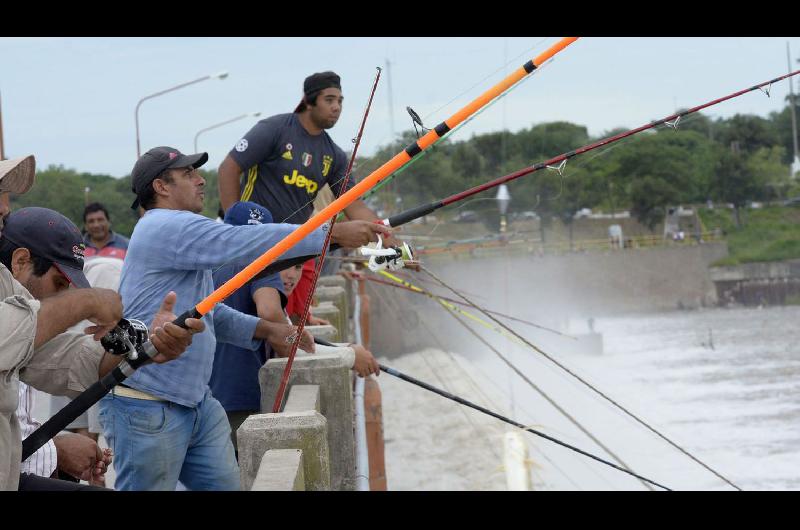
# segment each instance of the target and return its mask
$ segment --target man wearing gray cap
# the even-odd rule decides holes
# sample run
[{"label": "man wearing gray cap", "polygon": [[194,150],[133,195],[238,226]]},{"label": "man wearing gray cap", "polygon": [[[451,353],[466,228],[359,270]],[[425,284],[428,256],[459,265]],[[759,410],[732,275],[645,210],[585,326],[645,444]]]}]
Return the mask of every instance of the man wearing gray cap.
[{"label": "man wearing gray cap", "polygon": [[[273,342],[284,342],[297,328],[288,324],[275,323],[242,313],[223,304],[218,304],[206,316],[207,330],[195,336],[192,345],[176,363],[142,367],[100,402],[100,424],[115,453],[115,488],[125,490],[175,490],[178,480],[190,490],[238,490],[240,485],[239,471],[230,437],[230,429],[224,409],[212,395],[208,386],[217,340],[252,350],[260,347],[263,339]],[[247,265],[296,229],[296,225],[279,223],[249,226],[234,226],[217,222],[199,214],[203,209],[205,180],[197,170],[208,160],[207,152],[187,155],[172,147],[160,146],[149,150],[138,159],[131,173],[132,190],[137,195],[132,208],[142,207],[145,212],[132,233],[121,275],[119,291],[125,307],[125,316],[146,322],[166,290],[176,290],[183,311],[207,297],[214,289],[212,271],[226,264]],[[286,259],[320,252],[328,225],[316,230],[282,256]],[[313,351],[313,343],[308,336],[300,345]]]},{"label": "man wearing gray cap", "polygon": [[[23,381],[38,389],[53,394],[75,397],[115,367],[121,359],[106,353],[97,340],[116,325],[123,313],[119,295],[110,289],[91,289],[83,273],[83,246],[81,233],[74,224],[58,212],[44,208],[30,207],[5,216],[0,243],[0,400],[0,489],[77,489],[78,485],[19,473],[21,450],[20,426],[15,413],[18,396],[18,382]],[[191,332],[168,322],[176,317],[172,311],[176,296],[171,292],[159,309],[151,340],[159,353],[153,360],[160,363],[177,358],[191,341]],[[4,186],[5,175],[0,174],[0,204],[8,204],[7,192],[27,189],[22,185],[9,190]],[[87,328],[86,334],[65,330],[86,318],[96,325]],[[187,323],[193,331],[202,331],[204,324],[196,319]],[[30,164],[30,183],[34,167]],[[69,289],[70,285],[81,289]]]},{"label": "man wearing gray cap", "polygon": [[[219,167],[219,185],[222,207],[226,211],[237,201],[251,201],[267,207],[276,222],[302,223],[308,220],[313,210],[313,201],[320,189],[327,184],[337,197],[346,190],[342,189],[349,157],[336,145],[326,131],[335,125],[341,113],[343,100],[340,77],[332,71],[311,74],[304,82],[302,99],[293,113],[275,115],[260,121],[238,141]],[[390,229],[376,222],[379,217],[359,199],[343,210],[349,221],[336,223],[333,234],[343,241],[342,246],[355,248],[377,240],[376,233],[392,244]],[[348,190],[356,183],[352,175],[347,186]],[[240,182],[240,178],[246,170],[246,175]]]}]

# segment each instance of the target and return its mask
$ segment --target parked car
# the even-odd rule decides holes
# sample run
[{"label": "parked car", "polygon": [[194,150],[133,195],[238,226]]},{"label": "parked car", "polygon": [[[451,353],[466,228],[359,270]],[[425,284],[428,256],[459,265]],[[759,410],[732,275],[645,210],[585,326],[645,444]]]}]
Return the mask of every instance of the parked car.
[{"label": "parked car", "polygon": [[476,222],[479,220],[476,212],[471,210],[462,210],[453,218],[453,222],[460,223],[465,223]]},{"label": "parked car", "polygon": [[533,211],[523,211],[521,212],[514,212],[511,216],[511,220],[538,220],[539,216]]}]

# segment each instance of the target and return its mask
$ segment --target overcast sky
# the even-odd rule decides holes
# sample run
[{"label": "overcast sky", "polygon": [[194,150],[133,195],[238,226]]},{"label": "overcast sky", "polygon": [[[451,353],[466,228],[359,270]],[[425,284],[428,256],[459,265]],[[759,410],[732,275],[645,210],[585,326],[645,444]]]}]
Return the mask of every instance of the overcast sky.
[{"label": "overcast sky", "polygon": [[[405,106],[411,106],[431,128],[510,72],[558,40],[554,37],[401,38],[397,37],[305,38],[280,37],[272,38],[0,38],[0,92],[6,157],[35,153],[39,167],[57,163],[81,171],[127,176],[136,158],[134,108],[142,97],[209,74],[227,70],[227,80],[207,80],[144,102],[139,113],[142,150],[166,144],[191,153],[197,131],[246,113],[262,112],[261,118],[248,117],[200,135],[197,148],[210,153],[210,166],[216,167],[239,138],[259,119],[292,110],[301,98],[303,78],[316,71],[333,70],[341,75],[345,104],[343,115],[330,134],[343,149],[349,150],[371,88],[376,66],[385,67],[359,153],[369,154],[392,138],[392,132],[412,128]],[[800,37],[719,38],[643,38],[585,37],[559,54],[555,59],[456,134],[455,139],[468,139],[472,134],[507,129],[514,131],[542,122],[564,120],[587,126],[592,135],[620,126],[631,128],[664,116],[678,108],[697,105],[787,72],[786,42],[800,58]],[[769,98],[757,91],[709,109],[708,115],[726,117],[739,113],[766,115],[783,107],[790,86],[786,81],[774,87]]]}]

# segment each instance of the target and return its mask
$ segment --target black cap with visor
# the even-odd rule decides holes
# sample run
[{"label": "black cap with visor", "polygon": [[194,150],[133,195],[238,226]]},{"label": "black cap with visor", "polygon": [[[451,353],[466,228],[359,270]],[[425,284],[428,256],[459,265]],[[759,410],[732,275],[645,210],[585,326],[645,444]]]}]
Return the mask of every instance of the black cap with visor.
[{"label": "black cap with visor", "polygon": [[22,248],[27,248],[32,253],[51,262],[76,288],[87,288],[91,286],[83,273],[85,246],[81,232],[73,222],[58,212],[47,208],[35,207],[26,207],[13,212],[6,218],[2,236]]},{"label": "black cap with visor", "polygon": [[185,155],[175,148],[164,146],[160,146],[151,149],[141,156],[134,165],[131,175],[132,190],[137,196],[131,206],[132,210],[140,207],[140,198],[148,185],[167,169],[190,167],[197,169],[207,162],[208,154],[204,152],[190,155]]}]

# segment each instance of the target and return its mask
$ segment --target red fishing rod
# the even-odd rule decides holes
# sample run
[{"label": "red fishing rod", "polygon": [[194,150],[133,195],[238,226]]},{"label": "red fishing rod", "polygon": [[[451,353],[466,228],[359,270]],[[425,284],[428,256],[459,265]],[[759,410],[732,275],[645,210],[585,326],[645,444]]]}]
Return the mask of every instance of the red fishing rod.
[{"label": "red fishing rod", "polygon": [[568,159],[618,141],[649,129],[665,124],[673,128],[677,128],[680,119],[685,116],[770,85],[798,74],[800,70],[793,72],[742,90],[729,95],[649,123],[642,126],[598,141],[557,156],[548,160],[495,179],[440,200],[413,208],[383,220],[383,224],[388,227],[397,227],[428,214],[438,209],[531,173],[548,168],[554,169],[560,172]]},{"label": "red fishing rod", "polygon": [[[287,363],[282,375],[272,412],[276,414],[280,411],[290,372],[302,335],[306,323],[317,282],[321,272],[328,249],[336,221],[336,215],[330,219],[330,224],[322,250],[318,260],[308,295],[305,301],[303,312],[296,331],[294,335],[294,339]],[[377,72],[369,98],[358,133],[354,141],[354,148],[347,167],[340,190],[340,194],[346,190],[357,153],[374,96],[381,74],[381,68],[377,66]]]}]

